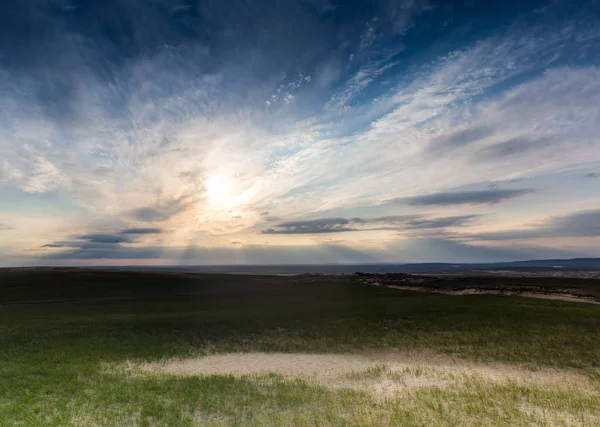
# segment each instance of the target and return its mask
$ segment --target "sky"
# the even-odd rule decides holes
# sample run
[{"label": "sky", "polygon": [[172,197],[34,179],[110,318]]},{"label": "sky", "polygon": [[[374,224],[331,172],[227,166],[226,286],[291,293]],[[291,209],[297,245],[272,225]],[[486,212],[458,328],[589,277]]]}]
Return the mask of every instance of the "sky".
[{"label": "sky", "polygon": [[284,264],[384,262],[483,262],[600,256],[600,1],[268,0],[11,0],[0,2],[0,265],[121,265]]}]

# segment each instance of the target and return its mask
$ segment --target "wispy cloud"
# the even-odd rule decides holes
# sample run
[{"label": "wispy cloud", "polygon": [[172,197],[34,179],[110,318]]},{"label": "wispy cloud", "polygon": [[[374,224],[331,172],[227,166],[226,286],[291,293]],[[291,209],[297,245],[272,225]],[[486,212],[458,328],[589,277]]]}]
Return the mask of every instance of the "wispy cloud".
[{"label": "wispy cloud", "polygon": [[499,142],[481,149],[474,156],[476,160],[491,161],[497,160],[504,157],[521,155],[527,151],[538,150],[542,150],[546,147],[554,142],[551,136],[549,137],[538,139],[533,139],[523,136],[519,136],[505,141]]},{"label": "wispy cloud", "polygon": [[480,215],[471,215],[444,217],[429,217],[417,215],[406,215],[404,216],[391,216],[368,218],[325,218],[300,221],[294,221],[277,224],[274,228],[270,228],[264,231],[263,234],[315,234],[360,231],[389,230],[414,230],[441,229],[451,227],[458,227],[472,224]]},{"label": "wispy cloud", "polygon": [[71,263],[75,261],[90,263],[101,260],[109,260],[131,262],[135,260],[158,260],[162,262],[175,260],[193,265],[238,264],[304,264],[398,262],[433,262],[443,260],[447,262],[484,262],[525,260],[540,257],[544,258],[557,257],[572,257],[581,255],[577,252],[550,249],[542,247],[513,245],[508,248],[495,248],[469,243],[465,243],[439,238],[411,238],[400,241],[391,242],[381,248],[358,248],[336,243],[331,243],[308,246],[242,246],[210,248],[200,247],[186,247],[166,248],[157,246],[78,249],[70,250],[41,255],[45,263]]},{"label": "wispy cloud", "polygon": [[442,260],[449,262],[491,262],[525,260],[549,258],[571,258],[579,256],[581,253],[560,248],[549,248],[541,246],[521,245],[512,245],[508,247],[492,247],[474,243],[467,243],[449,239],[433,237],[434,238],[414,238],[392,243],[385,249],[389,254],[396,253],[403,261],[414,262],[438,262]]},{"label": "wispy cloud", "polygon": [[[16,109],[8,118],[31,131],[26,134],[12,134],[6,139],[12,148],[28,143],[28,150],[17,155],[7,146],[2,147],[3,157],[11,162],[10,182],[29,191],[45,191],[63,187],[69,188],[84,206],[96,210],[131,211],[143,220],[166,220],[172,215],[169,207],[153,206],[156,192],[181,197],[181,193],[202,196],[204,181],[221,168],[239,176],[237,192],[245,205],[264,206],[267,199],[277,200],[281,210],[293,194],[295,210],[313,211],[309,206],[331,207],[380,201],[391,196],[415,193],[417,183],[432,190],[442,182],[458,185],[510,176],[528,176],[595,157],[594,147],[585,140],[595,132],[589,107],[597,100],[596,69],[557,69],[496,96],[494,86],[566,55],[570,40],[590,31],[567,26],[549,37],[538,28],[532,37],[519,28],[514,34],[483,40],[471,47],[447,55],[414,76],[412,83],[396,85],[368,108],[368,116],[378,117],[366,130],[347,140],[327,139],[310,127],[298,134],[292,111],[283,110],[266,115],[247,103],[245,96],[226,87],[222,75],[234,69],[200,73],[200,77],[187,79],[192,71],[181,62],[187,50],[161,52],[151,59],[139,60],[119,74],[116,87],[89,76],[85,67],[74,80],[80,87],[71,101],[82,115],[68,132],[69,147],[60,146],[61,131],[50,118],[29,127]],[[431,147],[475,145],[478,150],[524,136],[536,139],[545,135],[556,141],[541,148],[546,161],[533,169],[531,159],[539,150],[516,151],[510,162],[498,159],[493,165],[466,164],[462,152],[440,158],[431,155]],[[102,180],[93,171],[75,166],[90,161],[103,168]],[[20,93],[13,98],[35,109],[38,102]],[[125,116],[108,108],[117,102],[127,108]],[[328,196],[332,185],[343,186],[334,199]],[[548,124],[542,132],[531,128],[533,122]],[[52,149],[44,148],[44,135],[51,135]],[[568,150],[569,141],[579,141],[580,150]],[[249,82],[249,87],[258,89],[269,82]],[[571,116],[561,115],[565,105],[571,105]],[[332,99],[354,85],[350,80]],[[310,197],[303,197],[302,188],[312,187]],[[280,130],[270,134],[275,118]],[[235,96],[225,107],[221,98]],[[318,126],[335,127],[335,120]],[[536,98],[536,110],[528,101]],[[474,99],[480,104],[473,114]],[[569,139],[556,138],[569,132]],[[378,69],[375,60],[367,65]],[[460,168],[464,173],[457,175],[453,172]],[[147,86],[150,74],[153,88]],[[15,79],[9,73],[7,82]],[[404,184],[392,186],[388,182]]]},{"label": "wispy cloud", "polygon": [[[437,8],[434,1],[379,0],[371,2],[333,2],[326,0],[291,2],[197,2],[184,7],[109,0],[103,10],[92,12],[84,2],[71,9],[60,2],[44,8],[24,2],[0,6],[0,178],[0,186],[81,210],[77,224],[63,223],[57,214],[50,237],[28,236],[31,245],[80,249],[85,245],[117,245],[122,253],[160,236],[159,229],[169,230],[169,245],[202,245],[225,234],[219,244],[256,239],[256,229],[286,236],[292,246],[306,234],[388,229],[393,236],[400,230],[436,230],[467,225],[470,205],[481,205],[492,211],[498,203],[543,196],[543,180],[569,170],[591,179],[600,161],[598,106],[600,102],[600,72],[597,53],[600,34],[597,18],[578,5],[563,11],[560,1],[532,17],[524,6],[522,16],[492,28],[470,27],[466,16],[445,16],[452,8]],[[529,180],[521,189],[457,191],[487,182],[504,182],[516,179]],[[381,205],[392,199],[398,202],[395,218],[351,210]],[[445,210],[432,217],[414,216],[425,205]],[[317,218],[336,210],[345,212],[313,221],[283,221],[278,218]],[[13,207],[6,207],[0,221],[12,224]],[[455,29],[437,24],[453,20],[462,22]],[[80,233],[77,237],[61,238],[70,227]],[[17,252],[24,239],[14,239],[8,244]],[[21,209],[35,221],[30,205]],[[15,221],[19,234],[28,232]],[[94,231],[108,230],[103,239]]]},{"label": "wispy cloud", "polygon": [[89,242],[96,243],[128,243],[132,241],[128,236],[124,236],[120,234],[112,234],[94,233],[92,234],[88,234],[76,236],[77,239]]},{"label": "wispy cloud", "polygon": [[534,193],[533,189],[490,189],[486,190],[451,192],[443,192],[423,195],[406,198],[393,199],[392,202],[416,206],[443,205],[457,205],[468,204],[491,205],[500,203],[507,200]]},{"label": "wispy cloud", "polygon": [[494,232],[476,234],[472,237],[482,240],[511,240],[541,238],[566,237],[587,237],[600,236],[600,210],[588,210],[571,213],[567,215],[553,217],[535,224],[520,229],[516,229]]},{"label": "wispy cloud", "polygon": [[161,221],[165,221],[183,211],[192,204],[193,201],[187,196],[183,196],[166,202],[159,203],[154,206],[148,207],[143,207],[134,209],[129,213],[132,217],[140,221],[150,222]]},{"label": "wispy cloud", "polygon": [[132,239],[125,235],[117,234],[94,233],[92,234],[70,236],[70,240],[58,241],[43,245],[42,248],[71,248],[75,247],[84,248],[96,248],[113,247],[125,243],[133,243]]},{"label": "wispy cloud", "polygon": [[57,241],[43,245],[42,248],[101,248],[110,247],[114,248],[123,244],[129,244],[136,243],[140,236],[161,234],[164,231],[160,228],[127,228],[114,233],[94,233],[74,235],[69,236],[68,240]]},{"label": "wispy cloud", "polygon": [[129,228],[121,231],[121,234],[139,235],[148,234],[159,234],[163,232],[163,229],[159,228]]},{"label": "wispy cloud", "polygon": [[449,135],[444,135],[433,138],[429,143],[428,149],[434,154],[441,154],[458,148],[462,148],[470,144],[483,140],[488,137],[493,135],[497,130],[494,125],[482,125],[472,127],[455,132]]},{"label": "wispy cloud", "polygon": [[376,257],[365,252],[342,245],[317,245],[310,247],[289,245],[285,246],[243,246],[210,248],[193,246],[189,247],[173,247],[167,248],[155,246],[134,247],[124,246],[113,248],[79,248],[47,254],[41,257],[46,261],[62,262],[101,260],[130,260],[153,259],[183,262],[196,265],[217,264],[290,264],[294,263],[307,264],[317,264],[339,262],[357,263],[378,261]]}]

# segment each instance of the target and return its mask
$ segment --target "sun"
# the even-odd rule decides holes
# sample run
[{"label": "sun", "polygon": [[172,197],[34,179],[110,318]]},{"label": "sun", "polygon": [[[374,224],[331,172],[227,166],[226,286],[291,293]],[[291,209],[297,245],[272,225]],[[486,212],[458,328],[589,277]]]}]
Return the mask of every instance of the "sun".
[{"label": "sun", "polygon": [[208,199],[211,204],[222,204],[228,200],[231,194],[231,184],[228,178],[222,175],[214,175],[207,180],[206,185],[206,194]]}]

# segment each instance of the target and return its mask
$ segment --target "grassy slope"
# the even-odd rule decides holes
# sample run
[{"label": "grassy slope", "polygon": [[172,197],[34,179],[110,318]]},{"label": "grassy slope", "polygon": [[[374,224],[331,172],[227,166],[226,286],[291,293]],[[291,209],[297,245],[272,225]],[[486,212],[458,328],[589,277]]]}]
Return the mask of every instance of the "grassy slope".
[{"label": "grassy slope", "polygon": [[[19,419],[23,425],[155,422],[186,425],[192,423],[336,424],[344,421],[376,425],[387,422],[430,425],[435,421],[445,425],[466,422],[526,424],[532,420],[517,407],[524,397],[542,408],[546,405],[566,411],[598,405],[584,395],[562,395],[560,391],[525,389],[512,385],[488,387],[474,385],[471,390],[436,391],[422,390],[388,405],[378,405],[359,392],[331,391],[277,377],[268,377],[268,388],[256,381],[223,377],[126,379],[100,372],[100,363],[141,358],[147,359],[221,351],[263,350],[268,351],[336,352],[393,348],[433,351],[486,361],[501,361],[578,369],[596,377],[600,359],[600,306],[512,297],[474,296],[451,297],[368,287],[349,279],[296,277],[292,278],[62,271],[51,273],[1,273],[0,278],[0,420],[10,426]],[[88,301],[54,304],[9,304],[50,299]],[[502,402],[502,412],[489,402]]]}]

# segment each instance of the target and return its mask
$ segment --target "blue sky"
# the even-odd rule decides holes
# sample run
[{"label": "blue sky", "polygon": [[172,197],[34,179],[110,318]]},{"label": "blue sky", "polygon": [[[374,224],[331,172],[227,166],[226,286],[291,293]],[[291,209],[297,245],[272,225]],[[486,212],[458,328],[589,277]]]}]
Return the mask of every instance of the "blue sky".
[{"label": "blue sky", "polygon": [[600,1],[478,1],[382,0],[378,1],[290,0],[271,1],[113,0],[13,0],[0,4],[0,265],[209,264],[262,263],[411,262],[429,261],[482,262],[555,257],[600,256]]}]

